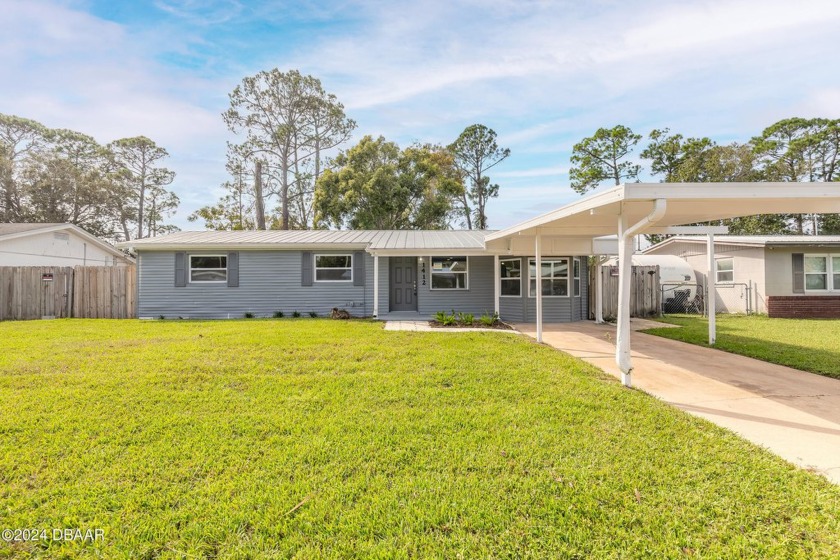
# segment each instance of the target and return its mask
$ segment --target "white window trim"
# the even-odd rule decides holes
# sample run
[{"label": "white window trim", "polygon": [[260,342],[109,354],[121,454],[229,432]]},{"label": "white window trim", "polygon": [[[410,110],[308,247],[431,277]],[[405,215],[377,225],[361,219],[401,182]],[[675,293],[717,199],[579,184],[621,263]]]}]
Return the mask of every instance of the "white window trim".
[{"label": "white window trim", "polygon": [[[582,257],[572,257],[572,293],[573,297],[581,297],[582,289],[582,278],[581,274],[583,269]],[[577,268],[577,273],[575,276],[575,268]]]},{"label": "white window trim", "polygon": [[[840,286],[833,286],[833,277],[835,272],[833,270],[833,257],[840,257],[840,255],[828,253],[816,254],[809,254],[805,253],[803,259],[803,284],[805,292],[818,293],[830,293],[840,291]],[[810,257],[824,258],[826,261],[826,289],[809,289],[807,286],[807,277],[809,274],[813,275],[822,273],[808,273],[804,268],[804,260]]]},{"label": "white window trim", "polygon": [[[353,283],[353,255],[344,253],[340,254],[318,253],[313,255],[313,282],[318,283]],[[350,274],[350,278],[346,280],[319,280],[317,276],[318,270],[345,270],[349,268]],[[317,267],[318,257],[349,257],[349,267]]]},{"label": "white window trim", "polygon": [[[715,284],[735,284],[735,276],[734,257],[728,256],[726,257],[720,257],[715,259]],[[720,271],[718,265],[719,261],[723,261],[724,260],[732,260],[732,270],[722,272],[731,272],[732,276],[732,280],[722,281],[719,279],[719,275]]]},{"label": "white window trim", "polygon": [[[501,273],[500,271],[499,280],[500,284],[499,289],[499,298],[522,298],[523,296],[522,282],[523,278],[522,269],[522,258],[500,258],[499,261],[499,267],[504,262],[511,262],[518,261],[520,269],[520,274],[519,278],[505,278],[501,277]],[[508,295],[502,294],[501,286],[503,281],[511,281],[514,280],[518,280],[520,287],[520,295]]]},{"label": "white window trim", "polygon": [[[223,270],[221,269],[193,268],[192,263],[192,257],[224,257],[226,260],[228,256],[227,254],[188,254],[188,283],[205,284],[226,284],[228,281],[228,267],[224,267],[225,275],[225,280],[192,280],[192,270]],[[227,260],[226,261],[225,260],[227,266]]]},{"label": "white window trim", "polygon": [[444,255],[446,256],[437,255],[428,257],[429,267],[429,291],[441,291],[445,292],[456,291],[469,291],[470,277],[469,271],[470,269],[470,257],[465,255],[466,269],[464,272],[456,272],[455,274],[465,274],[465,288],[435,288],[433,285],[434,271],[432,258],[452,258],[452,256],[461,256],[459,255]]},{"label": "white window trim", "polygon": [[[571,298],[573,289],[572,281],[572,257],[566,256],[547,256],[545,257],[541,257],[541,263],[545,263],[547,261],[553,261],[565,259],[567,260],[567,273],[566,277],[567,285],[567,295],[542,295],[543,298]],[[534,299],[536,298],[536,294],[532,294],[530,287],[531,275],[530,277],[531,262],[536,261],[536,257],[528,257],[528,297]],[[537,283],[541,286],[541,281]]]}]

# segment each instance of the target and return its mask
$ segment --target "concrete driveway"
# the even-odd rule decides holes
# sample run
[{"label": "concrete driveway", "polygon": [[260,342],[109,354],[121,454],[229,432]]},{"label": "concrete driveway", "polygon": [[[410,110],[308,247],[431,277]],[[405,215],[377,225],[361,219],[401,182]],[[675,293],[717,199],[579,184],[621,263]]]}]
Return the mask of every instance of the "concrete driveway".
[{"label": "concrete driveway", "polygon": [[[716,423],[800,466],[823,474],[835,483],[840,484],[840,380],[833,379],[721,351],[670,340],[634,331],[631,337],[633,365],[633,385],[685,411]],[[543,335],[545,343],[584,360],[619,378],[620,373],[615,363],[615,326],[586,322],[545,325]],[[535,338],[535,324],[517,324],[516,329]],[[649,321],[633,319],[631,326],[636,330],[658,325]]]}]

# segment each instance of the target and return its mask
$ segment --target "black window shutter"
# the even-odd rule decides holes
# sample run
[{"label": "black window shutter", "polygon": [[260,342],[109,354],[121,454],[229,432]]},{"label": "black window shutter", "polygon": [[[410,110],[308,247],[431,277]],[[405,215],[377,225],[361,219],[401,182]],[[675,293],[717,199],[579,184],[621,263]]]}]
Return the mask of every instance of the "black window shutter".
[{"label": "black window shutter", "polygon": [[186,252],[175,252],[175,287],[185,287],[187,284],[187,256]]},{"label": "black window shutter", "polygon": [[239,287],[239,252],[229,252],[227,256],[227,287]]},{"label": "black window shutter", "polygon": [[365,253],[362,251],[353,252],[352,260],[353,258],[353,286],[365,286]]},{"label": "black window shutter", "polygon": [[305,250],[302,254],[301,286],[313,286],[313,260],[312,253]]},{"label": "black window shutter", "polygon": [[792,253],[792,293],[805,293],[804,263],[804,254],[800,253]]}]

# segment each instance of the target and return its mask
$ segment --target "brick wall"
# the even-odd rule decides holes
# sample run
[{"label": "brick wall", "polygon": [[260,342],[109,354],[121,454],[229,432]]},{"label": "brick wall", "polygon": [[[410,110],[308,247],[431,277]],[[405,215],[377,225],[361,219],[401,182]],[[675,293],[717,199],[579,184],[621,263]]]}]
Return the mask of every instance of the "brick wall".
[{"label": "brick wall", "polygon": [[778,318],[840,318],[840,296],[769,296],[767,300],[768,316]]}]

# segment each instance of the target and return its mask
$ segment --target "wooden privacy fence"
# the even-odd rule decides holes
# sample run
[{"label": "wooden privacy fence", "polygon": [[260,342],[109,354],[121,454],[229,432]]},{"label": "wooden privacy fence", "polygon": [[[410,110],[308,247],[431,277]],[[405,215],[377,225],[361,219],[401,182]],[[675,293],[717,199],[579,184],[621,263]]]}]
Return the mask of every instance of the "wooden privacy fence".
[{"label": "wooden privacy fence", "polygon": [[[661,302],[659,266],[632,266],[630,309],[630,317],[646,317],[660,314]],[[603,300],[603,317],[608,320],[617,317],[618,289],[618,269],[614,266],[603,266]],[[592,266],[590,270],[590,287],[589,293],[590,301],[590,318],[594,318],[595,303],[596,267]]]},{"label": "wooden privacy fence", "polygon": [[136,269],[134,265],[114,267],[0,267],[0,320],[12,320],[77,317],[82,318],[130,318],[136,316]]}]

